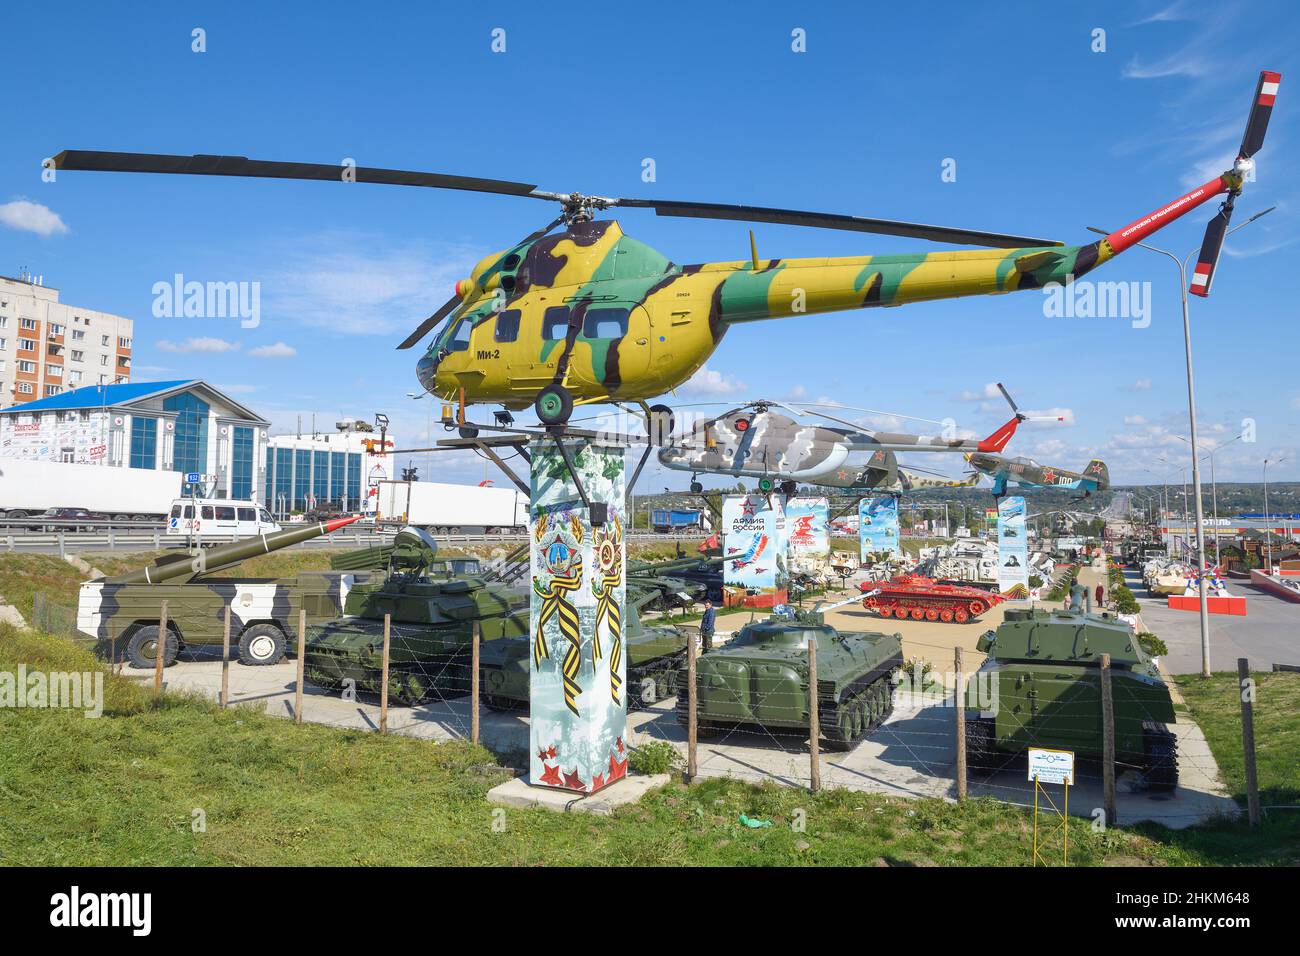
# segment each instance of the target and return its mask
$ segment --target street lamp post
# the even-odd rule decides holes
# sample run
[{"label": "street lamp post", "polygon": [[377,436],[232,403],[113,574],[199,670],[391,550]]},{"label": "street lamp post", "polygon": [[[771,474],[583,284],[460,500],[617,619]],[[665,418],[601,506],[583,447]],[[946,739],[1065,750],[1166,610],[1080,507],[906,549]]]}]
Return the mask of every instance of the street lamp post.
[{"label": "street lamp post", "polygon": [[[1270,461],[1267,457],[1263,464],[1264,508],[1264,517],[1266,528],[1267,573],[1271,575],[1273,571],[1271,545],[1271,520],[1268,499],[1267,467]],[[1281,463],[1285,458],[1277,458],[1271,460],[1275,464]]]}]

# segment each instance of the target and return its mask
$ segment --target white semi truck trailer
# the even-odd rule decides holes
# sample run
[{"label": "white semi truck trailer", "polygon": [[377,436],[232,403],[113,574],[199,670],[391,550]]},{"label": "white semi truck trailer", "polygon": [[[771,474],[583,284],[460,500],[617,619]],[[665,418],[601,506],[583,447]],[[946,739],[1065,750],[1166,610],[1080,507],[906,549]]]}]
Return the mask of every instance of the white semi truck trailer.
[{"label": "white semi truck trailer", "polygon": [[0,458],[0,516],[14,519],[38,516],[52,508],[82,508],[114,520],[162,521],[174,500],[180,496],[183,476],[180,472],[125,468],[101,465]]},{"label": "white semi truck trailer", "polygon": [[528,525],[528,496],[514,489],[422,481],[380,480],[377,485],[376,525],[383,527],[418,526],[435,533],[502,533],[525,532]]}]

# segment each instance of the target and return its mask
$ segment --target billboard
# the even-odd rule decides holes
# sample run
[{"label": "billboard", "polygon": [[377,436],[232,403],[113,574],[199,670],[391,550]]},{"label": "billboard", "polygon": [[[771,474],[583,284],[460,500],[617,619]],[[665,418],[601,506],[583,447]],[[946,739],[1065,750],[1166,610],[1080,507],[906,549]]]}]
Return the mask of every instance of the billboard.
[{"label": "billboard", "polygon": [[1020,496],[1006,496],[999,501],[997,520],[998,562],[998,590],[1005,594],[1015,588],[1017,597],[1028,597],[1028,553],[1026,533],[1026,500]]},{"label": "billboard", "polygon": [[860,561],[867,562],[871,553],[888,552],[896,556],[902,555],[899,539],[899,519],[898,498],[891,496],[862,499],[859,504]]},{"label": "billboard", "polygon": [[830,556],[831,548],[829,518],[829,500],[824,497],[792,497],[787,502],[785,511],[790,567],[797,570],[809,570],[826,561]]},{"label": "billboard", "polygon": [[730,559],[724,563],[724,605],[764,608],[786,603],[788,599],[787,530],[784,500],[781,496],[755,495],[728,495],[723,502],[723,557]]}]

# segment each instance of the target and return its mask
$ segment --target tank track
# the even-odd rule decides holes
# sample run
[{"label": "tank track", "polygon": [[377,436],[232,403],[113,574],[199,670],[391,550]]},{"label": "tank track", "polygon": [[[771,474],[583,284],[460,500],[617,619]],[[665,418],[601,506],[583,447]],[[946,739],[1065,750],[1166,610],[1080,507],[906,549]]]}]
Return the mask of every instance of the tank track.
[{"label": "tank track", "polygon": [[968,770],[983,774],[992,773],[998,766],[1000,761],[995,742],[995,717],[972,717],[968,715],[965,719],[966,762]]},{"label": "tank track", "polygon": [[[686,650],[673,654],[667,655],[628,669],[626,685],[628,689],[627,703],[629,711],[644,709],[654,703],[677,695],[678,674],[686,660]],[[642,693],[642,684],[648,678],[653,679],[655,686],[653,701],[644,701]]]},{"label": "tank track", "polygon": [[1144,767],[1144,779],[1147,789],[1160,792],[1171,792],[1177,787],[1179,775],[1177,751],[1177,737],[1165,725],[1147,721],[1143,725]]}]

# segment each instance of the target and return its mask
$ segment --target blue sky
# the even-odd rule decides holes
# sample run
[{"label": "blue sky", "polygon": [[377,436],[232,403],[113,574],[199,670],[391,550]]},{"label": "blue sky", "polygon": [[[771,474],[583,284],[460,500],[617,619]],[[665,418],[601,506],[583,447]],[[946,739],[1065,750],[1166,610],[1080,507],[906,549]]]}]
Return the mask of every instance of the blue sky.
[{"label": "blue sky", "polygon": [[[543,189],[790,206],[1086,241],[1088,224],[1115,229],[1229,166],[1260,68],[1284,77],[1255,181],[1237,203],[1236,223],[1272,204],[1279,209],[1229,240],[1210,300],[1192,300],[1199,408],[1206,442],[1230,440],[1250,417],[1258,441],[1227,446],[1217,460],[1218,477],[1259,481],[1263,458],[1287,458],[1269,477],[1300,479],[1300,391],[1294,278],[1300,249],[1296,45],[1300,11],[1293,2],[1091,4],[822,4],[807,12],[787,3],[709,4],[411,4],[371,9],[352,4],[142,3],[121,6],[81,1],[6,12],[9,113],[0,161],[0,274],[31,268],[71,302],[135,318],[135,379],[197,376],[224,388],[278,425],[389,413],[401,445],[423,444],[429,401],[411,401],[416,354],[392,348],[480,258],[543,224],[551,209],[531,200],[395,187],[69,172],[43,184],[39,163],[63,148],[244,155],[255,158],[423,169],[537,182]],[[895,411],[987,433],[1007,416],[987,386],[1003,380],[1026,409],[1066,409],[1066,425],[1028,424],[1010,449],[1071,469],[1102,456],[1116,481],[1157,481],[1186,464],[1186,397],[1176,271],[1168,260],[1136,248],[1092,275],[1097,280],[1151,282],[1151,325],[1136,329],[1128,318],[1048,318],[1039,292],[760,323],[732,330],[700,379],[679,391],[678,403],[788,397]],[[191,280],[260,282],[261,326],[246,330],[234,319],[153,318],[153,286],[179,272]],[[680,263],[741,258],[749,251],[744,224],[666,219],[628,209],[623,228]],[[925,248],[918,241],[766,225],[756,227],[760,256],[884,254]],[[1199,245],[1210,205],[1155,237],[1181,256]],[[476,460],[439,458],[438,476],[456,480],[494,476]],[[686,477],[649,475],[644,487],[681,486]],[[193,28],[206,30],[206,53],[191,51]],[[791,51],[793,29],[806,30],[806,53]],[[493,29],[505,29],[506,52],[491,52]],[[655,159],[656,182],[641,182],[644,158]],[[944,160],[956,160],[956,181],[941,180]],[[1105,30],[1105,52],[1092,52],[1094,29]]]}]

